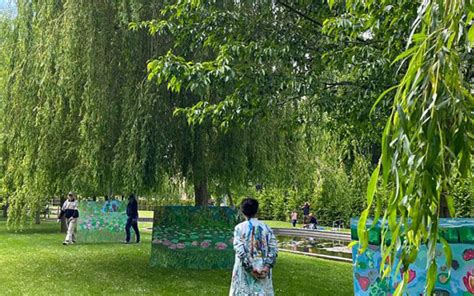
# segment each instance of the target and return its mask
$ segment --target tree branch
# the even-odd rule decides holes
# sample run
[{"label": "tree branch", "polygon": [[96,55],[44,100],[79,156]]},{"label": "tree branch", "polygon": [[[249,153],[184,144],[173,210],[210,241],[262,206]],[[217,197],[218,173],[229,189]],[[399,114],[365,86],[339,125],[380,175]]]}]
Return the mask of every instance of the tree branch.
[{"label": "tree branch", "polygon": [[288,4],[282,1],[278,0],[275,2],[279,4],[280,4],[293,12],[297,14],[305,19],[310,21],[315,24],[316,24],[321,27],[323,27],[323,24],[320,22],[305,14],[294,8]]}]

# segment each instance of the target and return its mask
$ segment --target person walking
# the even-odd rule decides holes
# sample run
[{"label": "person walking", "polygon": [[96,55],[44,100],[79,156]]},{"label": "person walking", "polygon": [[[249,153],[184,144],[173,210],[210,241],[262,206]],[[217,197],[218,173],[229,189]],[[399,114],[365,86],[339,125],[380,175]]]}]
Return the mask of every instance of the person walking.
[{"label": "person walking", "polygon": [[130,232],[130,228],[133,227],[136,237],[136,243],[140,243],[140,235],[138,225],[138,204],[136,198],[134,194],[131,194],[128,199],[128,203],[126,213],[128,217],[127,222],[125,227],[126,233],[126,239],[124,243],[130,243],[130,239],[131,235]]},{"label": "person walking", "polygon": [[232,296],[251,295],[272,296],[274,295],[272,280],[272,269],[275,263],[278,254],[277,243],[275,236],[271,228],[255,218],[258,210],[258,201],[252,198],[245,198],[241,204],[241,211],[247,220],[235,226],[234,235],[235,264],[233,269],[231,285],[229,295]]},{"label": "person walking", "polygon": [[63,203],[60,214],[58,218],[58,223],[64,215],[66,219],[67,227],[67,234],[63,245],[67,245],[74,244],[76,241],[75,234],[75,230],[77,222],[79,215],[78,207],[78,203],[73,192],[68,192],[68,199]]}]

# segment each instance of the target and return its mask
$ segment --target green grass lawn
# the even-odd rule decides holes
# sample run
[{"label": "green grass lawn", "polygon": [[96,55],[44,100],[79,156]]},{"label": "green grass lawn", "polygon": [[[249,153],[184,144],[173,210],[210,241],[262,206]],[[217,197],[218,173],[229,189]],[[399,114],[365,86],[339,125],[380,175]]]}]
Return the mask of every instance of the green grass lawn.
[{"label": "green grass lawn", "polygon": [[[270,220],[262,220],[262,221],[272,228],[291,228],[293,227],[291,222],[280,221]],[[298,223],[297,225],[296,223],[296,227],[299,228],[303,227],[303,224]]]},{"label": "green grass lawn", "polygon": [[[64,235],[58,232],[58,224],[47,222],[19,233],[10,232],[6,229],[4,220],[0,220],[0,295],[79,295],[112,294],[130,295],[135,294],[158,295],[227,295],[230,283],[231,272],[219,270],[182,270],[149,267],[150,241],[150,233],[143,233],[143,242],[139,244],[78,244],[71,246],[61,246]],[[285,253],[281,252],[274,272],[274,284],[276,295],[353,295],[351,265]]]},{"label": "green grass lawn", "polygon": [[139,217],[142,218],[153,218],[154,216],[154,212],[152,211],[139,210]]}]

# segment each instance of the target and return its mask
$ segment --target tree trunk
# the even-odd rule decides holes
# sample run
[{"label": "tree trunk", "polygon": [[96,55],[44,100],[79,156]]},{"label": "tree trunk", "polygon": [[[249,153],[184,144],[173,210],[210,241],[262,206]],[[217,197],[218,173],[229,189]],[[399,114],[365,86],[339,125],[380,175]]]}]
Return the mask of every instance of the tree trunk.
[{"label": "tree trunk", "polygon": [[449,208],[447,203],[445,194],[443,192],[440,197],[440,211],[439,211],[441,219],[442,218],[451,218],[451,216],[449,212]]},{"label": "tree trunk", "polygon": [[206,161],[206,150],[207,140],[205,132],[201,127],[195,127],[194,130],[193,155],[193,163],[192,161],[194,187],[195,195],[195,206],[207,206],[209,198],[208,183],[208,173]]},{"label": "tree trunk", "polygon": [[3,217],[6,218],[8,217],[8,205],[9,207],[8,201],[3,207]]},{"label": "tree trunk", "polygon": [[[67,231],[67,224],[65,216],[64,215],[61,219],[61,231],[62,233],[66,233]],[[61,196],[60,201],[60,208],[59,210],[60,212],[63,205],[66,200],[65,197]],[[59,216],[59,213],[58,214]]]},{"label": "tree trunk", "polygon": [[195,196],[195,206],[206,206],[208,205],[209,195],[208,188],[207,179],[195,182],[194,186]]},{"label": "tree trunk", "polygon": [[7,195],[5,203],[2,210],[3,210],[3,217],[6,218],[8,217],[8,209],[9,205],[8,201],[8,197]]},{"label": "tree trunk", "polygon": [[38,209],[35,213],[35,224],[40,224],[40,220],[42,219],[40,219],[41,211],[39,210]]},{"label": "tree trunk", "polygon": [[234,206],[234,204],[231,192],[228,188],[227,193],[227,195],[229,199],[229,204],[227,205],[233,208]]}]

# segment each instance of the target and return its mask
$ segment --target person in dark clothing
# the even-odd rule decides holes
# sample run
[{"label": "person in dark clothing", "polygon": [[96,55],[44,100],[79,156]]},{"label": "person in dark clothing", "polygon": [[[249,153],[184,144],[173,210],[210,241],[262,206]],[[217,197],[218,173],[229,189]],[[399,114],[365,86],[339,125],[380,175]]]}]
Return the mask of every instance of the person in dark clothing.
[{"label": "person in dark clothing", "polygon": [[311,212],[309,215],[309,229],[317,229],[317,220]]},{"label": "person in dark clothing", "polygon": [[303,223],[306,224],[308,223],[310,211],[310,206],[308,202],[305,202],[304,206],[301,208],[303,211]]},{"label": "person in dark clothing", "polygon": [[129,201],[127,207],[126,213],[128,217],[127,222],[125,227],[126,233],[126,238],[125,243],[129,243],[131,234],[130,233],[130,229],[132,226],[134,230],[136,235],[136,242],[139,243],[140,241],[140,235],[138,227],[138,204],[136,198],[134,194],[131,194],[128,199]]}]

